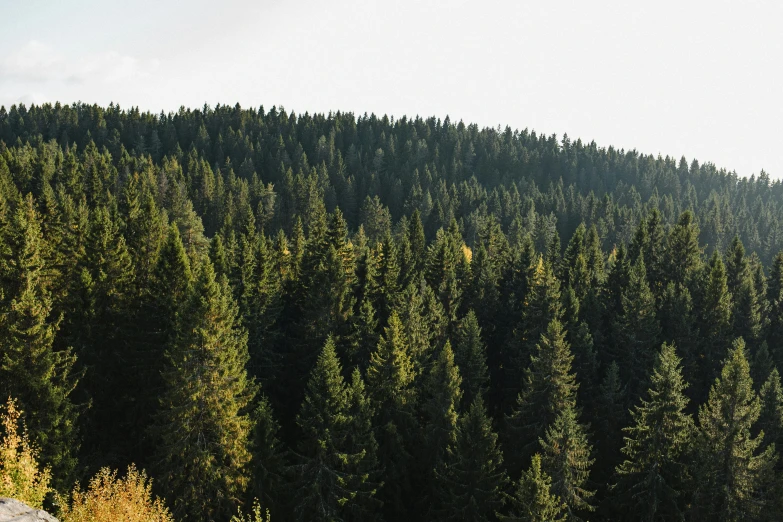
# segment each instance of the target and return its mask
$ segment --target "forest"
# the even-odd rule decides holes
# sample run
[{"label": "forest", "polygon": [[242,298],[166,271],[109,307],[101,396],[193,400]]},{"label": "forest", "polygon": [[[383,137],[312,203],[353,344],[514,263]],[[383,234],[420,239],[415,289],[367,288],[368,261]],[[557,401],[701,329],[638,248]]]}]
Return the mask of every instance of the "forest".
[{"label": "forest", "polygon": [[708,163],[652,155],[523,130],[484,128],[440,118],[395,118],[347,113],[312,114],[224,105],[157,114],[112,106],[46,104],[0,108],[0,404],[0,494],[44,506],[65,521],[118,520],[94,507],[103,499],[132,499],[142,521],[477,521],[687,520],[770,521],[783,519],[783,271],[783,184],[764,173],[744,178]]}]

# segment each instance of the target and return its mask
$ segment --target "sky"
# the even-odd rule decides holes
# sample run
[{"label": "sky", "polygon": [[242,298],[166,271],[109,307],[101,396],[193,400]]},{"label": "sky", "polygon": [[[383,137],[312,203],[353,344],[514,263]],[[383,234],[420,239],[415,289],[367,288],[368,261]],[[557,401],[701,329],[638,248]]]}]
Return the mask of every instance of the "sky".
[{"label": "sky", "polygon": [[360,0],[210,0],[143,0],[117,2],[106,0],[0,0],[0,105],[56,102],[117,103],[157,112],[205,105],[282,106],[297,113],[335,111],[449,118],[483,126],[523,128],[647,153],[699,159],[748,177],[764,169],[773,179],[783,179],[783,1],[566,1]]}]

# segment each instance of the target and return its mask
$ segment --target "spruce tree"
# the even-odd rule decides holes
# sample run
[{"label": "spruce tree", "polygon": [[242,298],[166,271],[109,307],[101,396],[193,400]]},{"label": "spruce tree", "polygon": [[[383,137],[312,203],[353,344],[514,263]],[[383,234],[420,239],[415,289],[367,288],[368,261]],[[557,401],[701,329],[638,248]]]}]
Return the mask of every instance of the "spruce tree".
[{"label": "spruce tree", "polygon": [[460,321],[454,353],[455,361],[462,376],[462,388],[463,392],[462,403],[466,409],[478,395],[484,395],[488,388],[489,380],[485,349],[481,335],[481,329],[475,314],[472,310]]},{"label": "spruce tree", "polygon": [[287,468],[286,463],[287,452],[280,438],[280,426],[274,416],[271,405],[266,397],[262,396],[254,410],[251,416],[252,428],[251,434],[252,450],[252,459],[250,465],[252,472],[248,498],[258,499],[268,510],[276,515],[281,511],[285,492]]},{"label": "spruce tree", "polygon": [[356,419],[355,415],[367,407],[362,391],[361,380],[355,381],[350,387],[345,383],[333,340],[329,338],[317,360],[309,379],[304,401],[296,421],[302,433],[298,451],[300,463],[296,466],[296,490],[293,498],[297,520],[333,521],[349,519],[349,514],[361,509],[367,497],[372,497],[374,490],[363,491],[369,477],[367,466],[373,464],[374,439],[367,432],[367,418]]},{"label": "spruce tree", "polygon": [[698,358],[702,360],[700,367],[694,368],[693,374],[695,378],[697,388],[695,396],[699,398],[706,398],[709,385],[718,374],[721,359],[728,350],[731,342],[731,296],[728,290],[727,276],[725,266],[716,251],[711,258],[709,265],[704,293],[700,304],[698,321],[700,345]]},{"label": "spruce tree", "polygon": [[760,451],[763,436],[753,437],[751,431],[759,417],[761,408],[760,401],[753,389],[744,343],[741,339],[737,339],[729,352],[721,373],[710,390],[709,401],[699,409],[699,427],[697,443],[698,465],[695,471],[696,485],[694,508],[694,516],[703,519],[712,519],[724,521],[735,521],[751,519],[763,511],[768,502],[763,493],[769,483],[775,458],[773,446]]},{"label": "spruce tree", "polygon": [[526,373],[523,391],[518,395],[516,408],[507,418],[507,423],[510,429],[509,439],[517,449],[515,456],[511,461],[513,471],[521,470],[525,460],[532,454],[538,440],[545,435],[546,430],[556,419],[561,412],[567,409],[575,409],[578,386],[574,375],[571,371],[573,356],[565,339],[565,334],[559,321],[553,319],[550,323],[546,333],[542,335],[534,353],[530,359],[530,366],[526,369]]},{"label": "spruce tree", "polygon": [[565,506],[556,495],[552,494],[551,489],[552,478],[541,469],[541,457],[538,453],[533,456],[530,467],[523,473],[515,488],[514,494],[508,496],[510,507],[508,515],[497,514],[499,519],[504,522],[562,522],[566,521]]},{"label": "spruce tree", "polygon": [[686,210],[681,215],[669,234],[666,246],[666,257],[663,263],[669,280],[677,285],[689,286],[692,278],[696,273],[700,265],[701,249],[698,242],[699,228],[692,211]]},{"label": "spruce tree", "polygon": [[433,507],[432,516],[439,520],[461,520],[475,522],[492,520],[495,512],[499,510],[503,504],[503,492],[507,485],[508,479],[502,466],[503,458],[497,439],[497,435],[493,430],[481,397],[477,397],[465,414],[459,419],[455,442],[448,449],[445,459],[437,469],[435,475],[437,494]]},{"label": "spruce tree", "polygon": [[622,510],[628,520],[654,521],[664,519],[681,519],[687,502],[685,480],[687,472],[686,461],[689,445],[694,432],[693,419],[684,411],[688,401],[683,392],[687,386],[682,377],[680,363],[673,345],[663,344],[655,364],[646,396],[632,411],[633,425],[624,429],[626,436],[623,450],[626,460],[617,467],[618,483],[613,489],[619,497],[617,501],[625,506]]},{"label": "spruce tree", "polygon": [[70,349],[59,350],[53,345],[60,326],[61,318],[53,315],[52,297],[47,284],[50,270],[43,257],[45,248],[39,217],[34,208],[32,196],[28,196],[15,212],[10,227],[10,243],[6,258],[0,261],[6,268],[3,275],[9,283],[3,296],[7,304],[0,302],[0,390],[4,397],[13,397],[27,413],[26,424],[33,443],[40,449],[42,462],[54,470],[56,487],[66,486],[75,469],[78,446],[76,423],[78,411],[70,397],[78,378],[74,371],[75,358]]},{"label": "spruce tree", "polygon": [[642,391],[653,365],[655,347],[659,340],[660,326],[657,317],[655,299],[646,280],[646,269],[642,258],[639,258],[631,269],[627,286],[621,294],[621,313],[616,319],[613,330],[617,362],[620,366],[621,377],[627,386],[630,397],[635,399]]},{"label": "spruce tree", "polygon": [[768,345],[770,346],[772,356],[778,368],[783,368],[783,252],[779,252],[775,257],[770,270],[769,283],[767,289],[767,298],[769,306],[769,324],[767,334]]},{"label": "spruce tree", "polygon": [[247,375],[247,334],[239,324],[238,311],[225,276],[217,282],[211,262],[205,262],[200,268],[193,290],[182,307],[176,326],[176,336],[167,353],[168,366],[164,373],[164,390],[154,432],[158,438],[158,479],[168,493],[175,514],[201,520],[227,517],[234,513],[248,486],[249,478],[251,420],[247,409],[257,389]]},{"label": "spruce tree", "polygon": [[374,424],[379,448],[379,462],[384,471],[384,486],[379,495],[390,512],[401,514],[405,512],[406,505],[404,499],[410,492],[410,472],[412,444],[417,431],[415,409],[417,397],[414,382],[416,375],[402,323],[395,310],[391,315],[383,337],[379,341],[376,351],[372,354],[366,374],[368,389],[375,412]]},{"label": "spruce tree", "polygon": [[554,422],[547,428],[545,436],[539,440],[542,448],[542,468],[552,479],[552,493],[558,496],[565,505],[569,520],[580,520],[583,513],[594,511],[591,500],[596,492],[587,489],[590,469],[595,460],[590,458],[592,451],[583,426],[578,422],[575,408],[568,406],[559,412]]}]

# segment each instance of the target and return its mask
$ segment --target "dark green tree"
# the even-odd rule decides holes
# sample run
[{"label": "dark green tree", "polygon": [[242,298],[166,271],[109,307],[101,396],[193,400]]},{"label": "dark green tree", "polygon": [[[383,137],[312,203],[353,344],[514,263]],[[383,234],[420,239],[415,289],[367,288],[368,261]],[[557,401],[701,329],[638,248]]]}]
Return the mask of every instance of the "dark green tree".
[{"label": "dark green tree", "polygon": [[154,432],[158,438],[158,479],[167,492],[174,513],[202,520],[227,517],[235,513],[249,484],[251,455],[250,450],[252,425],[248,409],[257,389],[245,370],[248,361],[246,332],[239,324],[238,309],[224,276],[217,282],[211,262],[205,262],[199,269],[194,287],[178,315],[175,338],[167,354],[168,366],[164,374],[164,390]]},{"label": "dark green tree", "polygon": [[505,515],[498,513],[498,518],[505,522],[562,522],[566,520],[565,511],[566,507],[556,495],[552,494],[551,489],[552,478],[541,469],[541,454],[534,454],[529,469],[524,472],[517,484],[513,495],[508,495],[508,501],[510,505],[509,514]]},{"label": "dark green tree", "polygon": [[488,388],[489,382],[489,377],[486,359],[485,347],[482,341],[481,329],[475,314],[472,310],[461,320],[458,330],[454,353],[454,358],[462,376],[462,387],[463,393],[462,404],[466,409],[478,395],[484,395]]},{"label": "dark green tree", "polygon": [[686,493],[687,459],[689,445],[694,434],[693,420],[685,411],[688,400],[684,394],[686,386],[681,374],[680,360],[677,356],[673,345],[663,344],[655,364],[646,395],[632,411],[633,425],[624,429],[626,436],[623,450],[626,460],[617,467],[618,483],[613,488],[624,508],[625,519],[646,521],[682,519],[687,501]]},{"label": "dark green tree", "polygon": [[448,449],[444,461],[435,471],[437,495],[431,515],[439,520],[490,521],[494,519],[494,513],[500,509],[503,504],[503,492],[508,484],[508,479],[502,466],[503,458],[497,439],[485,410],[481,397],[477,397],[465,414],[459,419],[455,442]]},{"label": "dark green tree", "polygon": [[587,489],[590,469],[594,461],[590,458],[592,451],[583,427],[578,421],[575,409],[569,406],[560,411],[554,422],[547,428],[545,436],[540,439],[542,450],[542,468],[552,479],[552,493],[558,496],[565,504],[569,520],[581,520],[581,514],[595,510],[590,501],[596,492]]},{"label": "dark green tree", "polygon": [[709,400],[699,409],[699,428],[697,444],[698,460],[695,475],[697,479],[694,503],[694,516],[703,519],[709,518],[724,521],[746,520],[758,516],[770,502],[763,494],[771,479],[772,467],[775,461],[774,447],[768,447],[760,452],[763,436],[753,437],[750,432],[759,417],[761,408],[759,397],[754,392],[743,340],[738,339],[733,344],[720,375],[710,391]]}]

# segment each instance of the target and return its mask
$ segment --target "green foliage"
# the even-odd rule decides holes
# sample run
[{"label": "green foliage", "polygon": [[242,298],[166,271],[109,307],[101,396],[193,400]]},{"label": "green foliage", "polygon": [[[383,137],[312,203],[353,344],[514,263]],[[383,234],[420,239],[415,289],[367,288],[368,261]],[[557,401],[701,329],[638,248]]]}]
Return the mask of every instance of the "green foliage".
[{"label": "green foliage", "polygon": [[590,458],[592,451],[583,426],[579,423],[574,408],[569,406],[562,410],[547,430],[540,442],[543,451],[542,458],[542,468],[552,479],[551,491],[566,504],[566,511],[570,520],[580,520],[581,514],[595,509],[591,503],[594,491],[587,489],[590,469],[595,460]]},{"label": "green foliage", "polygon": [[[576,408],[576,394],[578,387],[575,377],[571,370],[573,359],[569,346],[565,339],[565,333],[560,322],[556,319],[551,321],[546,332],[542,334],[534,352],[530,359],[530,365],[527,369],[523,391],[518,395],[516,408],[507,419],[511,432],[509,438],[513,440],[516,447],[523,449],[529,457],[539,438],[544,437],[546,430],[564,410]],[[514,462],[519,470],[522,466],[522,462]]]},{"label": "green foliage", "polygon": [[[711,164],[653,156],[522,130],[486,128],[445,119],[289,112],[280,107],[207,106],[160,115],[97,105],[0,107],[0,390],[16,395],[42,462],[52,466],[54,486],[65,492],[75,476],[134,462],[153,471],[177,516],[226,520],[256,496],[274,518],[331,518],[340,520],[463,518],[462,506],[479,519],[503,516],[559,519],[558,502],[568,506],[566,516],[609,520],[646,514],[642,491],[660,492],[660,518],[680,518],[673,506],[695,519],[719,517],[781,519],[782,464],[747,464],[780,444],[779,391],[774,368],[783,365],[783,184],[764,174],[744,180]],[[493,466],[475,471],[465,440],[490,440],[492,420],[513,419],[503,430],[508,471],[523,482],[534,516],[501,492],[470,493],[469,477],[501,476],[497,446],[481,441]],[[688,413],[706,402],[706,419],[690,453],[678,448],[648,477],[655,441],[641,447],[657,411]],[[727,386],[707,397],[733,339],[739,335],[748,346],[749,374],[761,390],[758,422],[733,420],[715,404],[741,405],[736,411],[752,412],[753,399],[734,400]],[[678,346],[689,407],[662,409],[659,375],[654,357],[661,341]],[[326,404],[307,387],[328,338],[338,360],[340,406]],[[730,456],[737,485],[723,479],[715,455]],[[322,425],[307,399],[341,420]],[[544,441],[540,473],[529,464],[539,438]],[[480,400],[487,406],[481,423],[470,406]],[[593,465],[587,435],[597,451]],[[256,401],[257,380],[266,394]]]},{"label": "green foliage", "polygon": [[698,462],[695,504],[696,516],[714,518],[727,521],[742,520],[757,516],[769,502],[764,494],[771,478],[772,467],[775,461],[774,446],[769,446],[761,452],[762,435],[753,438],[751,431],[760,416],[761,406],[759,398],[753,389],[743,340],[738,339],[733,344],[720,375],[711,389],[708,402],[700,407],[699,414],[699,428],[697,446]]},{"label": "green foliage", "polygon": [[690,443],[694,433],[693,419],[685,411],[688,401],[684,394],[686,386],[681,374],[680,360],[677,356],[673,345],[664,344],[657,358],[646,395],[632,411],[633,425],[624,429],[626,436],[623,450],[626,460],[617,467],[618,483],[614,488],[624,506],[623,510],[626,519],[650,521],[681,518],[687,501],[682,498],[687,474],[686,460]]},{"label": "green foliage", "polygon": [[368,421],[369,408],[360,378],[356,375],[352,384],[347,386],[341,374],[342,369],[335,350],[334,341],[330,338],[326,343],[312,371],[303,404],[297,418],[297,424],[302,431],[302,436],[299,446],[299,463],[296,467],[295,511],[297,520],[343,520],[352,512],[359,510],[375,493],[375,488],[369,481],[369,473],[375,462],[375,442]]},{"label": "green foliage", "polygon": [[237,306],[233,299],[225,276],[217,282],[211,263],[207,262],[200,267],[193,290],[183,305],[177,320],[175,339],[167,353],[168,364],[164,374],[164,390],[154,431],[158,439],[158,478],[170,497],[175,516],[188,516],[200,519],[229,516],[234,513],[249,483],[250,444],[251,422],[247,409],[257,390],[245,370],[248,359],[246,331],[239,326]]},{"label": "green foliage", "polygon": [[500,520],[506,522],[561,522],[566,520],[565,506],[556,495],[551,494],[551,477],[541,470],[541,454],[535,454],[532,459],[530,468],[524,472],[517,484],[513,495],[509,496],[510,512],[508,516],[497,514]]},{"label": "green foliage", "polygon": [[77,377],[74,372],[75,357],[69,348],[59,349],[54,342],[60,328],[61,318],[54,315],[52,295],[49,286],[51,271],[44,258],[47,246],[41,232],[40,219],[34,208],[32,196],[28,196],[18,208],[10,225],[10,252],[2,261],[6,268],[4,275],[9,283],[4,293],[5,302],[0,305],[0,393],[14,397],[28,414],[26,420],[32,441],[41,451],[40,459],[54,470],[56,487],[64,486],[75,471],[77,446],[77,409],[72,402],[71,393],[76,385]]},{"label": "green foliage", "polygon": [[432,515],[435,519],[444,520],[487,521],[493,519],[494,512],[500,509],[503,503],[503,492],[508,482],[505,472],[502,467],[503,457],[482,400],[478,396],[458,423],[455,442],[447,448],[447,456],[435,472],[437,496]]}]

